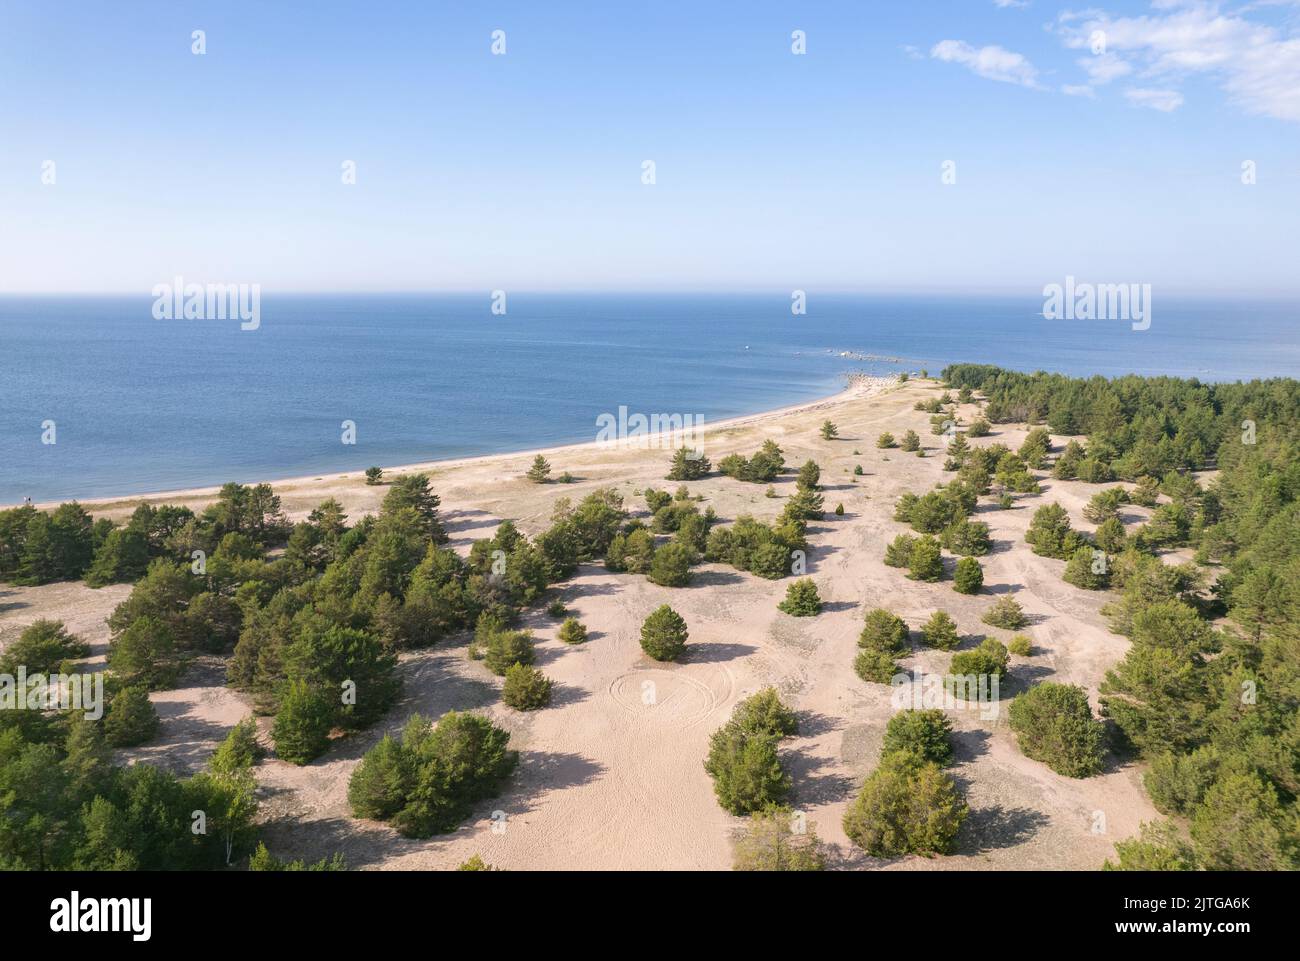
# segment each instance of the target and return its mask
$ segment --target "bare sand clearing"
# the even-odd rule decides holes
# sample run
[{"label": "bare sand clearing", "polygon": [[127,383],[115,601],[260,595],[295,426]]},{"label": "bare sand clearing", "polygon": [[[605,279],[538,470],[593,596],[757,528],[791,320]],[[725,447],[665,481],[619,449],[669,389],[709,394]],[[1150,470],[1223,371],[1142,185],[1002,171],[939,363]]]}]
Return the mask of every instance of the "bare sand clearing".
[{"label": "bare sand clearing", "polygon": [[[1014,659],[1009,695],[1042,678],[1083,685],[1092,693],[1128,643],[1107,631],[1098,611],[1105,597],[1062,582],[1063,562],[1033,556],[1022,538],[1035,506],[1057,500],[1083,528],[1082,507],[1096,487],[1046,478],[1043,494],[1007,511],[980,507],[996,544],[984,561],[986,589],[973,598],[957,594],[948,582],[919,584],[881,563],[885,545],[905,527],[891,519],[894,501],[905,489],[923,493],[942,479],[942,443],[913,403],[941,392],[932,382],[866,383],[824,401],[717,425],[706,434],[705,451],[714,462],[732,451],[751,453],[769,436],[784,448],[787,463],[819,462],[828,511],[842,501],[846,514],[810,525],[809,571],[827,604],[820,617],[797,619],[776,610],[789,581],[770,582],[718,565],[703,565],[688,588],[669,589],[589,564],[560,588],[564,601],[591,631],[588,643],[572,648],[556,640],[558,624],[539,611],[525,617],[538,639],[539,666],[557,682],[552,707],[525,715],[499,703],[499,680],[465,656],[465,639],[403,657],[404,698],[382,726],[336,745],[303,769],[271,758],[258,766],[266,842],[281,855],[317,858],[340,850],[355,868],[446,869],[475,854],[508,869],[728,869],[731,834],[742,822],[719,809],[702,766],[710,733],[724,722],[738,699],[774,684],[801,714],[801,734],[783,743],[783,761],[794,778],[794,799],[833,849],[837,866],[901,869],[1098,868],[1119,840],[1155,816],[1135,766],[1115,766],[1087,781],[1064,778],[1019,753],[1003,712],[990,721],[973,711],[952,711],[959,753],[955,771],[972,809],[955,856],[877,862],[850,845],[839,826],[844,809],[876,761],[891,708],[889,688],[862,682],[851,670],[863,614],[874,606],[889,606],[915,628],[936,609],[949,611],[967,635],[1010,634],[981,625],[979,617],[998,595],[1013,592],[1031,617],[1034,656]],[[510,730],[522,762],[506,793],[481,807],[457,832],[429,840],[406,840],[384,825],[352,820],[346,801],[347,779],[365,749],[416,711],[435,717],[452,708],[479,710]],[[669,451],[601,449],[588,445],[549,449],[554,477],[568,470],[577,482],[537,486],[522,479],[534,452],[414,466],[431,473],[456,548],[463,550],[508,517],[532,535],[547,527],[554,502],[610,485],[624,494],[628,508],[646,512],[634,489],[676,487],[664,479]],[[161,739],[124,756],[194,771],[231,726],[250,712],[243,699],[222,686],[222,665],[205,660],[188,673],[179,689],[153,695],[164,722]],[[130,589],[60,585],[0,591],[0,626],[6,634],[38,617],[58,617],[102,651],[108,636],[104,618]],[[356,472],[276,483],[290,517],[301,517],[327,496],[337,498],[353,518],[377,508],[387,487],[368,487]],[[765,498],[765,488],[717,476],[689,485],[726,523],[743,513],[771,520],[795,487],[790,474],[775,483],[780,498]],[[681,664],[661,665],[644,657],[638,642],[641,620],[660,603],[671,603],[691,629],[689,654]],[[912,429],[922,436],[926,457],[875,448],[877,434]],[[948,653],[923,650],[899,661],[903,669],[946,670]],[[150,496],[149,501],[200,505],[214,493],[211,489]],[[1001,427],[986,441],[1018,446],[1026,430]],[[94,512],[124,517],[139,499],[105,502]],[[824,442],[817,429],[827,416],[839,424],[840,438]]]}]

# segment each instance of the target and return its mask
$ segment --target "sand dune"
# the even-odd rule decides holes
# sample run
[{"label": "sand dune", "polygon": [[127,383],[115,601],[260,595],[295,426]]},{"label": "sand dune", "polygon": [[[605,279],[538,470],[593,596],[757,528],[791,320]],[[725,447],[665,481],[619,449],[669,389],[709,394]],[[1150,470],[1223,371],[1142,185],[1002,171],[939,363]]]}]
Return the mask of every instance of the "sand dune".
[{"label": "sand dune", "polygon": [[[1098,612],[1104,598],[1061,581],[1062,562],[1033,556],[1022,539],[1035,505],[1058,500],[1082,528],[1081,508],[1096,487],[1046,479],[1044,494],[1008,511],[979,508],[996,544],[984,561],[986,590],[973,598],[954,593],[950,583],[916,584],[881,562],[886,543],[905,528],[891,519],[894,501],[905,489],[921,493],[942,479],[942,443],[913,403],[940,392],[932,382],[862,383],[833,399],[714,426],[706,435],[706,453],[714,462],[730,451],[751,453],[769,436],[784,448],[787,464],[818,461],[828,510],[843,502],[846,514],[810,525],[810,569],[828,609],[816,618],[794,619],[776,610],[788,582],[770,582],[718,565],[702,565],[688,588],[669,589],[589,564],[560,588],[564,601],[592,631],[588,643],[570,648],[556,640],[557,623],[538,610],[525,619],[537,631],[540,667],[557,682],[554,706],[525,716],[499,703],[499,680],[465,657],[464,639],[404,657],[405,697],[382,726],[345,742],[303,769],[270,758],[258,767],[267,843],[285,855],[319,857],[339,850],[358,868],[450,868],[476,853],[509,869],[727,869],[731,863],[729,834],[742,823],[719,809],[702,766],[708,739],[741,697],[774,683],[801,714],[801,734],[783,743],[783,758],[794,779],[794,801],[836,851],[838,866],[893,869],[1098,868],[1114,844],[1157,815],[1142,791],[1138,769],[1122,765],[1082,782],[1064,778],[1020,754],[1004,721],[957,710],[958,777],[973,809],[954,857],[884,862],[864,857],[846,841],[839,820],[863,776],[875,766],[891,708],[888,688],[863,683],[851,670],[862,618],[869,608],[887,605],[916,628],[935,608],[949,611],[964,634],[1009,636],[978,622],[996,595],[1013,591],[1033,620],[1034,657],[1012,659],[1013,691],[1044,677],[1082,685],[1094,695],[1105,671],[1122,657],[1128,642],[1108,632]],[[479,709],[510,730],[522,764],[508,790],[451,835],[424,841],[404,840],[386,826],[352,820],[345,799],[348,776],[365,749],[416,711],[435,716],[451,708]],[[577,482],[539,486],[522,479],[534,452],[423,465],[441,496],[454,547],[463,550],[507,517],[531,534],[546,527],[555,501],[614,486],[633,510],[646,511],[640,489],[676,487],[663,479],[670,451],[597,449],[589,445],[549,449],[554,476],[568,470]],[[204,663],[175,690],[154,695],[164,719],[163,737],[127,756],[191,770],[249,708],[221,684],[219,665]],[[108,636],[103,620],[129,589],[59,584],[0,591],[0,626],[6,633],[41,616],[61,617],[102,651]],[[327,496],[337,498],[353,518],[377,508],[387,487],[367,487],[357,472],[276,483],[287,513],[298,519]],[[689,485],[727,523],[743,512],[770,520],[795,486],[786,474],[769,500],[764,487],[717,476]],[[690,625],[690,654],[676,666],[650,662],[637,645],[640,621],[660,603],[670,603]],[[928,458],[874,447],[878,433],[919,432]],[[899,661],[904,669],[942,670],[950,655],[924,650]],[[211,489],[150,496],[152,501],[201,505]],[[124,517],[140,498],[101,503],[94,512]],[[983,441],[1018,445],[1025,430],[1001,427]],[[839,425],[840,439],[822,441],[817,428],[827,416]]]}]

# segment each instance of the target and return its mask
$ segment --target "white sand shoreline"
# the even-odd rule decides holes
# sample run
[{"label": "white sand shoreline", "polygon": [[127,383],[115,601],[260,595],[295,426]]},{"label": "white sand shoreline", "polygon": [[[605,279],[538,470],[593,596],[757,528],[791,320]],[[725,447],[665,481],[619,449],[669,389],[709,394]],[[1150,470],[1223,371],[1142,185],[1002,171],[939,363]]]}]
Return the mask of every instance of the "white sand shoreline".
[{"label": "white sand shoreline", "polygon": [[[835,406],[851,400],[874,395],[897,383],[897,378],[856,375],[841,391],[799,403],[705,423],[701,431],[705,435],[795,413]],[[596,447],[600,442],[594,440],[565,444],[387,466],[382,464],[385,475],[445,470],[470,464],[489,464],[495,461],[542,455],[547,457]],[[216,484],[100,497],[75,498],[81,506],[106,508],[144,502],[155,503],[203,500],[215,497],[222,485]],[[345,480],[364,472],[364,467],[352,470],[258,480],[247,483],[268,483],[274,486],[296,486]],[[664,436],[662,432],[639,434],[636,444],[608,445],[610,450],[658,447]],[[74,499],[34,502],[37,509],[48,510]],[[18,503],[0,504],[0,510],[22,505]]]}]

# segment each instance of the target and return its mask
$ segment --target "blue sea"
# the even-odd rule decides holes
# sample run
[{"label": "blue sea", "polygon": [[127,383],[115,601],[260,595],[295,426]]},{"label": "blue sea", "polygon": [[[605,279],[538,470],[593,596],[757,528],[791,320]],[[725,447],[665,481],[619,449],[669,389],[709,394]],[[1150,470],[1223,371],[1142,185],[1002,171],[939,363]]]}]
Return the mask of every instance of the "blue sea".
[{"label": "blue sea", "polygon": [[[151,297],[0,297],[0,504],[121,495],[233,481],[247,482],[594,440],[597,416],[618,411],[696,415],[713,420],[799,402],[835,392],[851,372],[939,371],[946,363],[966,361],[1079,375],[1164,374],[1218,381],[1300,375],[1300,304],[1262,301],[1155,300],[1151,329],[1137,332],[1125,321],[1048,321],[1037,293],[1026,296],[810,296],[806,315],[792,315],[789,294],[716,295],[672,294],[509,295],[505,315],[493,315],[487,295],[378,295],[264,296],[258,330],[242,331],[238,320],[156,320]],[[341,443],[343,421],[355,422],[355,445]],[[55,444],[42,443],[46,421],[54,421]]]}]

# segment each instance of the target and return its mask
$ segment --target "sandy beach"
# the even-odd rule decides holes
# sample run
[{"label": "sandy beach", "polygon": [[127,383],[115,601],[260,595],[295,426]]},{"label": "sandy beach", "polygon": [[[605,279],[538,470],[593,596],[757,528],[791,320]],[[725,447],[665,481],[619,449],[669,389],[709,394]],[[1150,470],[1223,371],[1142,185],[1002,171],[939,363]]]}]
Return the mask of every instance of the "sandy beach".
[{"label": "sandy beach", "polygon": [[[714,433],[779,416],[832,407],[853,398],[876,394],[892,385],[895,380],[854,374],[847,377],[848,384],[840,392],[801,403],[709,422],[704,427],[705,433]],[[97,515],[115,516],[124,510],[128,515],[140,502],[178,504],[205,504],[215,497],[220,485],[214,485],[156,491],[145,488],[139,493],[107,497],[82,497],[77,501]],[[388,476],[418,472],[428,473],[502,459],[526,458],[530,462],[538,453],[548,457],[591,449],[602,450],[597,440],[465,457],[382,466]],[[255,482],[271,483],[279,494],[307,486],[345,481],[358,475],[358,470],[333,473],[284,477],[278,479],[258,478]],[[665,432],[649,432],[626,443],[625,449],[673,450],[672,435]],[[33,502],[38,509],[47,510],[57,507],[61,501]],[[618,449],[617,443],[605,445],[604,450]],[[0,509],[20,505],[0,503]]]},{"label": "sandy beach", "polygon": [[[816,618],[793,618],[776,610],[789,581],[767,581],[722,565],[702,564],[688,588],[660,588],[638,575],[609,573],[601,564],[586,565],[555,591],[591,632],[588,643],[571,648],[556,639],[559,622],[534,609],[523,620],[537,634],[539,666],[557,683],[552,707],[526,715],[499,702],[499,679],[466,656],[464,636],[403,657],[404,698],[383,722],[301,768],[270,757],[257,767],[266,843],[282,855],[315,859],[339,850],[353,868],[448,869],[475,855],[507,869],[729,869],[732,833],[743,823],[719,808],[702,765],[709,737],[741,698],[773,684],[800,714],[801,734],[782,743],[783,760],[794,781],[792,803],[815,823],[839,867],[889,869],[1098,868],[1114,846],[1157,815],[1141,789],[1140,767],[1112,764],[1098,777],[1074,781],[1020,755],[1002,712],[996,719],[955,710],[956,776],[972,809],[955,854],[940,859],[871,860],[849,844],[839,824],[847,803],[878,760],[883,729],[892,711],[889,688],[862,682],[851,669],[863,615],[874,606],[890,607],[915,629],[937,608],[952,614],[970,647],[981,635],[1011,636],[979,622],[996,597],[1012,592],[1030,615],[1034,655],[1014,658],[1005,697],[1045,678],[1084,686],[1093,698],[1105,671],[1121,659],[1129,642],[1107,630],[1099,611],[1105,597],[1062,582],[1063,562],[1034,555],[1022,539],[1036,505],[1060,502],[1077,528],[1092,530],[1081,512],[1095,486],[1043,477],[1043,493],[1002,511],[981,505],[976,516],[990,525],[995,548],[982,560],[986,587],[975,597],[954,593],[951,582],[915,583],[882,562],[885,545],[905,527],[892,519],[894,502],[903,491],[924,492],[942,479],[943,447],[914,403],[942,393],[933,381],[862,380],[834,397],[706,426],[703,450],[714,463],[730,452],[752,453],[768,437],[783,447],[787,465],[818,462],[828,513],[842,502],[845,514],[809,524],[809,567],[826,607]],[[510,731],[521,763],[507,790],[451,834],[420,841],[404,839],[385,825],[354,820],[345,801],[349,775],[366,749],[414,712],[436,716],[449,709],[481,710]],[[531,535],[547,527],[556,501],[614,487],[634,513],[647,514],[641,490],[678,486],[664,479],[671,449],[613,449],[583,443],[545,449],[554,477],[568,471],[575,482],[535,485],[523,476],[537,450],[384,469],[386,476],[417,470],[430,474],[455,549],[463,552],[508,517]],[[221,660],[196,662],[176,689],[153,695],[164,725],[160,739],[120,757],[196,771],[229,728],[251,712],[244,698],[225,687]],[[61,618],[102,657],[108,642],[107,615],[131,591],[128,584],[93,590],[77,582],[0,590],[0,635],[7,639],[38,617]],[[378,508],[388,486],[367,486],[360,471],[273,482],[290,519],[300,519],[325,498],[337,498],[353,521]],[[715,475],[689,485],[725,524],[744,514],[773,519],[795,487],[793,473],[776,479],[777,498],[765,497],[766,487]],[[679,664],[658,664],[641,653],[637,636],[644,616],[665,602],[681,613],[691,630],[688,654]],[[216,491],[207,488],[82,502],[92,513],[122,519],[142,500],[201,507]],[[927,457],[875,448],[878,434],[920,433]],[[899,661],[903,670],[944,670],[949,654],[921,649]],[[970,443],[1020,445],[1024,425],[997,425],[991,436]],[[839,439],[823,441],[817,429],[827,417],[839,425]],[[1130,506],[1123,519],[1135,522],[1147,512]],[[966,423],[978,412],[968,404],[959,411]],[[651,706],[641,696],[650,684],[657,694]]]}]

